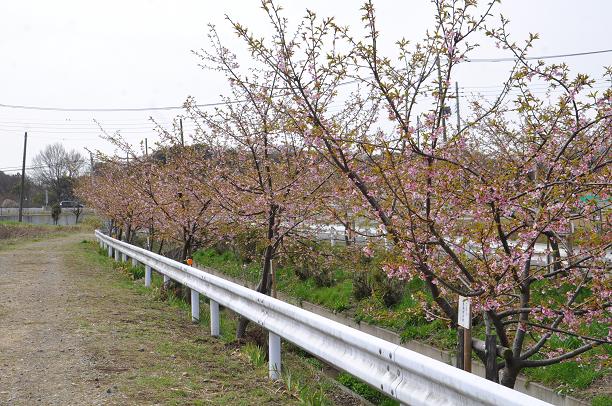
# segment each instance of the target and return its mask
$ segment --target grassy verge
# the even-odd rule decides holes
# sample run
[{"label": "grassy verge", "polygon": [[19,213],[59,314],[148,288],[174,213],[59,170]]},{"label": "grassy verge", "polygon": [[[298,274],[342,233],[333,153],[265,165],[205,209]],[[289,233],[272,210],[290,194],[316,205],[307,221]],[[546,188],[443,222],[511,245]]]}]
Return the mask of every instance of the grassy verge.
[{"label": "grassy verge", "polygon": [[59,226],[42,224],[38,225],[16,222],[18,221],[0,221],[0,249],[8,248],[16,245],[48,238],[62,237],[71,233],[91,231],[100,224],[99,220],[92,215],[85,220],[77,225]]},{"label": "grassy verge", "polygon": [[[360,404],[349,397],[328,377],[315,367],[310,360],[289,343],[283,343],[283,369],[281,382],[272,382],[267,379],[268,372],[264,339],[265,335],[251,325],[248,341],[237,343],[234,339],[237,321],[231,311],[221,310],[221,338],[217,339],[208,336],[209,316],[207,300],[201,297],[201,311],[199,324],[190,323],[190,305],[170,291],[162,290],[163,278],[154,272],[151,289],[144,287],[142,279],[144,272],[143,267],[133,267],[126,263],[118,263],[107,257],[107,253],[92,242],[82,244],[82,254],[90,263],[107,270],[112,269],[115,283],[120,289],[132,291],[145,301],[147,307],[157,309],[160,316],[170,313],[179,316],[182,325],[172,331],[183,339],[166,337],[167,329],[158,325],[159,331],[146,331],[146,339],[141,329],[129,330],[126,334],[139,336],[142,341],[155,343],[153,351],[164,359],[171,358],[175,364],[179,360],[187,365],[178,377],[160,366],[134,372],[134,377],[130,378],[130,394],[136,394],[154,387],[160,392],[171,392],[172,402],[179,403],[184,399],[190,399],[191,394],[209,390],[208,383],[225,388],[223,396],[213,398],[213,404],[256,404],[353,405]],[[249,393],[244,392],[245,381],[254,380],[255,385],[249,389]],[[235,369],[246,369],[227,373],[230,366]],[[202,373],[206,369],[218,371],[214,373]]]},{"label": "grassy verge", "polygon": [[[333,270],[332,283],[328,286],[320,286],[314,278],[300,279],[292,266],[281,266],[276,269],[277,290],[300,301],[306,301],[320,305],[334,311],[344,313],[359,322],[364,321],[392,329],[400,333],[404,340],[417,339],[439,346],[442,344],[445,349],[451,349],[455,342],[456,331],[448,328],[441,322],[427,320],[415,297],[424,295],[425,286],[421,280],[410,281],[404,288],[401,301],[391,307],[387,307],[381,294],[375,291],[371,296],[358,300],[354,297],[353,272],[340,267]],[[194,261],[198,264],[216,269],[227,275],[245,280],[252,283],[257,283],[260,273],[260,265],[254,262],[245,264],[236,255],[228,251],[220,253],[213,249],[205,249],[194,253]]]},{"label": "grassy verge", "polygon": [[399,406],[400,403],[388,397],[349,374],[343,372],[338,375],[337,380],[345,386],[355,392],[360,394],[363,397],[374,404],[384,406]]},{"label": "grassy verge", "polygon": [[[456,343],[456,332],[440,320],[427,320],[418,300],[427,294],[423,281],[416,279],[409,281],[401,288],[401,298],[390,306],[385,302],[385,290],[373,290],[370,295],[357,299],[355,293],[355,263],[349,266],[345,263],[332,269],[332,283],[324,287],[314,278],[299,278],[294,267],[290,265],[279,266],[276,271],[277,290],[293,298],[318,304],[337,312],[341,312],[359,322],[363,321],[393,330],[400,334],[403,341],[418,340],[442,349],[454,351]],[[612,351],[611,346],[602,346],[584,354],[580,360],[569,361],[550,366],[522,370],[530,380],[540,382],[562,393],[580,397],[592,398],[594,402],[605,400],[612,404],[609,392],[594,396],[590,389],[593,384],[610,376],[612,369],[610,358]],[[220,252],[214,249],[205,249],[194,253],[194,259],[198,264],[216,269],[225,274],[254,283],[258,281],[261,266],[257,263],[245,263],[236,255],[229,251]],[[550,343],[556,348],[573,349],[578,344],[574,338],[563,339],[553,338]],[[594,323],[585,327],[589,334],[595,334],[597,329],[607,330],[607,326],[601,323]],[[484,331],[476,327],[473,332],[475,337],[484,339]],[[337,247],[327,247],[331,250],[342,249]],[[564,292],[555,292],[562,298]]]},{"label": "grassy verge", "polygon": [[56,237],[66,236],[68,233],[77,230],[71,226],[34,225],[25,223],[21,223],[13,221],[0,221],[0,249],[7,248],[19,244],[33,241],[37,241],[43,238]]}]

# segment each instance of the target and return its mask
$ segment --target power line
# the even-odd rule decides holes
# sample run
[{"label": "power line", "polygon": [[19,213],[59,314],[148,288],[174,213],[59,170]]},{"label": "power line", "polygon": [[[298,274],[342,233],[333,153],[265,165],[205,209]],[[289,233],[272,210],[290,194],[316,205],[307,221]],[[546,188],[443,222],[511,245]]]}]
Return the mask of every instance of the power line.
[{"label": "power line", "polygon": [[[130,112],[149,111],[170,110],[183,109],[183,106],[150,107],[136,108],[73,108],[51,107],[32,106],[18,105],[0,104],[0,107],[6,108],[30,110],[47,111],[79,112]],[[219,103],[217,104],[209,104],[212,105],[224,105],[227,103]]]},{"label": "power line", "polygon": [[[147,122],[127,124],[120,124],[102,123],[98,124],[93,122],[88,125],[84,123],[60,123],[33,121],[28,120],[20,121],[4,121],[0,118],[0,126],[7,127],[21,127],[26,126],[30,128],[43,127],[57,129],[69,128],[77,130],[81,129],[83,130],[100,129],[100,124],[104,129],[121,128],[126,128],[132,130],[147,130],[158,127],[160,125],[171,125],[175,123],[171,121],[160,121],[155,123]],[[193,124],[190,122],[184,122],[185,126]]]},{"label": "power line", "polygon": [[[0,103],[0,107],[6,108],[27,110],[50,111],[75,112],[131,112],[154,111],[163,111],[184,109],[184,106],[143,107],[131,108],[77,108],[55,107],[33,106],[5,104]],[[537,60],[590,55],[608,53],[612,52],[612,49],[606,49],[602,50],[563,54],[525,57],[524,60]],[[513,56],[509,58],[478,58],[468,59],[464,62],[470,63],[503,62],[515,61],[519,59]],[[213,107],[245,102],[247,100],[229,100],[231,101],[213,102],[195,105],[195,107]],[[342,86],[358,82],[359,80],[356,79],[338,84]]]},{"label": "power line", "polygon": [[[19,167],[14,167],[12,168],[0,168],[0,172],[21,172],[23,168]],[[25,167],[26,170],[39,169],[46,168],[50,167],[47,165],[43,165],[45,166],[35,166]]]},{"label": "power line", "polygon": [[[146,107],[134,108],[75,108],[53,107],[32,106],[20,105],[0,104],[0,107],[6,108],[30,110],[47,111],[78,112],[130,112],[153,111],[159,111],[185,109],[183,106]],[[247,100],[230,100],[232,101],[220,102],[215,102],[195,105],[195,107],[209,107],[222,106],[230,104],[240,103]]]},{"label": "power line", "polygon": [[[607,53],[612,52],[612,49],[607,49],[603,50],[600,50],[584,52],[566,54],[550,55],[540,56],[526,57],[522,59],[529,60],[538,60],[558,58],[567,57],[571,57],[589,55]],[[503,62],[516,61],[519,59],[515,57],[508,58],[482,58],[468,59],[464,62]]]},{"label": "power line", "polygon": [[[501,89],[505,87],[504,85],[488,85],[486,86],[459,86],[460,90],[465,89]],[[546,83],[531,83],[528,88],[548,88],[550,84]],[[602,79],[600,80],[595,80],[593,85],[604,85],[609,86],[609,80]]]},{"label": "power line", "polygon": [[[482,91],[474,90],[465,90],[458,93],[461,95],[483,96],[492,95],[498,95],[501,91],[501,87],[500,90],[486,90]],[[565,89],[560,88],[554,89],[541,88],[539,89],[533,89],[529,90],[529,93],[534,94],[545,94],[549,93],[552,95],[562,93],[566,93]],[[516,89],[511,89],[507,92],[511,95],[515,96],[523,94],[522,90]],[[606,89],[610,87],[602,85],[588,88],[591,90],[597,90]]]},{"label": "power line", "polygon": [[[39,125],[60,127],[84,128],[99,127],[96,123],[90,120],[81,122],[55,122],[51,120],[43,122],[39,120],[34,121],[26,119],[19,121],[10,120],[6,121],[0,118],[0,125],[26,125],[35,126]],[[172,124],[172,121],[159,121],[155,123],[148,121],[139,121],[141,122],[123,123],[101,122],[101,124],[105,126],[116,127],[122,127],[147,128],[154,127],[159,123]]]}]

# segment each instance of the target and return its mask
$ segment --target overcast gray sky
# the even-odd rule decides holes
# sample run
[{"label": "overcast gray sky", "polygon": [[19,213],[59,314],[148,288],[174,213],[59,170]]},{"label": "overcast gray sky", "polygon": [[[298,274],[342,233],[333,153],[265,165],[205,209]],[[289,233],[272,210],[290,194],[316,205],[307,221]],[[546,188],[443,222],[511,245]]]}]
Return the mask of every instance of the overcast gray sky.
[{"label": "overcast gray sky", "polygon": [[[0,0],[0,104],[69,108],[130,108],[180,106],[188,95],[195,96],[199,103],[216,102],[225,89],[224,84],[215,73],[201,69],[191,50],[207,46],[207,23],[214,23],[231,48],[241,46],[224,19],[225,14],[261,33],[266,33],[265,19],[256,0],[227,0],[223,1],[193,0],[108,0],[102,1],[70,0]],[[110,153],[113,149],[101,138],[94,118],[110,131],[120,129],[128,140],[136,143],[148,136],[150,144],[156,138],[147,119],[151,116],[167,125],[179,111],[101,112],[40,111],[0,107],[0,169],[20,167],[24,132],[28,131],[28,161],[47,144],[58,141],[83,151],[85,147]],[[502,13],[511,20],[510,27],[515,39],[524,39],[529,32],[539,32],[540,38],[531,55],[554,55],[608,49],[612,48],[612,0],[505,0],[495,11],[496,16]],[[404,37],[415,41],[422,38],[433,17],[431,1],[427,0],[396,1],[392,0],[375,0],[379,26],[388,51],[395,40]],[[334,15],[342,24],[360,29],[360,1],[321,0],[299,1],[281,1],[288,19],[295,21],[301,17],[307,7],[324,16]],[[486,93],[487,87],[500,85],[508,68],[508,63],[472,63],[461,66],[455,79],[463,86]],[[600,80],[603,66],[612,64],[612,53],[568,58],[564,60],[576,71],[588,73]],[[473,54],[473,58],[509,57],[502,50],[483,46]]]}]

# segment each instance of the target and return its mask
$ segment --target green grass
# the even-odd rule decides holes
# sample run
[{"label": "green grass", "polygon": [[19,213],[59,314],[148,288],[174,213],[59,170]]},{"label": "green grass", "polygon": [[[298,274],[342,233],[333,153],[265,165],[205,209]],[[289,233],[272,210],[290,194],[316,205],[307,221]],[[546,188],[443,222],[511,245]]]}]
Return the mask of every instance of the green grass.
[{"label": "green grass", "polygon": [[[291,345],[283,341],[283,380],[289,380],[283,391],[298,404],[317,406],[332,405],[330,398],[336,391],[340,391],[318,368]],[[117,283],[119,287],[132,290],[154,302],[164,304],[180,311],[186,319],[190,317],[190,305],[181,298],[173,295],[170,290],[165,296],[162,292],[163,278],[154,272],[152,276],[151,288],[146,288],[136,277],[139,273],[127,263],[118,263],[107,256],[107,251],[99,248],[94,242],[82,242],[87,251],[83,253],[92,264],[114,270],[119,277]],[[227,362],[216,356],[211,357],[208,349],[201,343],[199,338],[190,342],[182,342],[166,337],[158,337],[154,342],[154,352],[164,359],[201,359],[210,358],[207,362]],[[154,368],[143,376],[141,374],[135,381],[137,387],[151,387],[161,391],[179,387],[183,382],[167,371]],[[250,342],[240,348],[241,359],[252,365],[258,377],[267,377],[268,369],[265,349]],[[237,319],[233,313],[225,309],[220,310],[220,326],[221,336],[219,341],[230,347],[234,347]],[[263,404],[270,403],[266,398],[268,389],[264,387],[256,389],[256,395],[239,399],[230,392],[216,399],[215,404]],[[208,309],[208,300],[200,295],[201,311],[199,325],[204,331],[209,331],[210,313]],[[183,404],[190,392],[188,387],[172,391],[172,397],[167,400],[168,404]],[[196,367],[186,370],[188,376],[195,376],[202,373]],[[208,378],[220,382],[228,377],[224,375],[213,375]],[[236,351],[229,348],[224,352],[230,354]],[[231,379],[225,384],[232,386]],[[202,388],[195,385],[194,390]],[[203,341],[208,343],[208,337]]]},{"label": "green grass", "polygon": [[[453,349],[456,331],[448,328],[440,321],[432,323],[425,318],[417,298],[424,295],[425,288],[422,281],[414,280],[407,283],[402,301],[391,309],[386,307],[381,297],[377,295],[358,301],[353,296],[353,274],[343,269],[334,270],[332,286],[318,286],[313,278],[302,280],[297,277],[293,266],[287,266],[276,268],[276,278],[278,291],[298,300],[320,305],[336,312],[345,312],[357,321],[364,321],[395,330],[406,340],[417,339],[438,345],[443,344],[445,349]],[[206,249],[195,252],[193,258],[197,264],[215,269],[227,275],[247,281],[253,284],[258,282],[261,270],[260,264],[253,262],[245,264],[235,255],[228,251],[220,253],[213,249]]]},{"label": "green grass", "polygon": [[608,406],[612,405],[612,396],[604,395],[596,395],[592,400],[592,406]]},{"label": "green grass", "polygon": [[[121,343],[121,353],[126,352],[132,356],[141,354],[147,360],[135,370],[131,369],[129,375],[122,378],[115,378],[120,391],[144,403],[177,405],[190,404],[246,405],[254,403],[261,404],[291,404],[298,403],[278,390],[278,385],[267,379],[267,370],[252,369],[245,356],[236,357],[234,350],[226,348],[224,341],[210,337],[203,325],[208,318],[204,316],[199,325],[190,322],[189,305],[180,298],[162,293],[163,278],[154,272],[151,289],[144,287],[142,280],[136,279],[139,271],[125,263],[118,263],[107,257],[107,251],[98,249],[94,243],[82,243],[82,256],[87,263],[109,272],[113,289],[125,292],[130,291],[141,297],[136,302],[144,301],[144,306],[151,315],[136,324],[130,322],[124,326],[115,322],[107,327],[99,322],[83,323],[79,325],[90,334],[98,336],[103,333],[110,333]],[[121,304],[113,297],[113,305],[123,318],[143,317],[122,309]],[[124,349],[125,341],[144,347],[146,351]],[[229,317],[223,311],[221,317],[222,327],[227,327]],[[209,313],[203,310],[203,316]],[[135,303],[132,298],[128,303]],[[136,309],[137,314],[143,312]]]},{"label": "green grass", "polygon": [[581,363],[574,361],[567,361],[565,362],[543,367],[523,369],[523,373],[532,380],[540,382],[546,385],[553,386],[561,393],[570,394],[576,390],[585,389],[589,387],[595,380],[603,377],[606,373],[610,374],[610,370],[606,368],[597,368],[595,365],[587,363]]},{"label": "green grass", "polygon": [[16,221],[0,221],[0,249],[9,248],[16,245],[39,241],[43,239],[62,237],[67,235],[72,232],[82,231],[81,226],[64,226],[42,225],[37,225],[25,223],[20,223]]},{"label": "green grass", "polygon": [[[386,306],[379,292],[360,300],[356,300],[353,294],[353,264],[350,271],[343,269],[334,269],[332,286],[318,286],[313,278],[302,280],[297,277],[294,269],[287,265],[276,269],[277,289],[291,298],[318,304],[336,312],[342,312],[359,322],[363,321],[396,331],[404,342],[411,340],[417,340],[452,352],[456,347],[456,330],[448,327],[442,320],[427,320],[420,303],[431,300],[423,281],[414,279],[405,284],[401,301],[390,308]],[[529,379],[543,383],[565,393],[575,393],[589,387],[594,381],[611,372],[611,368],[600,361],[597,356],[612,356],[612,346],[601,346],[583,355],[582,362],[570,361],[548,367],[527,369],[523,370]],[[218,252],[212,248],[195,252],[194,259],[198,264],[213,268],[233,277],[242,279],[254,284],[260,276],[261,265],[253,262],[245,264],[231,252]],[[553,297],[560,302],[564,300],[568,286],[558,290],[546,290],[544,286],[536,286],[534,290],[534,301],[543,300]],[[594,322],[583,326],[583,334],[606,337],[608,326],[603,323]],[[554,336],[550,341],[550,347],[570,350],[577,346],[579,341],[572,337],[562,340]],[[472,333],[474,337],[484,339],[484,330],[482,326],[475,326]],[[580,294],[588,296],[590,292],[585,291]]]},{"label": "green grass", "polygon": [[[312,278],[302,281],[295,276],[295,271],[289,266],[276,268],[277,286],[278,290],[298,299],[318,304],[337,311],[341,311],[349,308],[352,294],[352,283],[349,277],[340,272],[336,273],[336,279],[338,283],[330,287],[319,287]],[[193,258],[197,264],[216,269],[229,276],[242,279],[253,284],[259,281],[261,269],[260,264],[253,262],[245,264],[230,251],[219,253],[212,249],[206,249],[195,252]]]},{"label": "green grass", "polygon": [[342,371],[338,376],[337,380],[345,386],[357,393],[369,401],[377,405],[386,406],[399,406],[399,402],[386,396],[380,392],[349,374]]},{"label": "green grass", "polygon": [[264,366],[266,361],[265,359],[266,355],[264,351],[261,347],[256,344],[249,342],[244,346],[242,350],[248,357],[250,361],[255,367],[260,368]]},{"label": "green grass", "polygon": [[348,309],[350,306],[352,291],[352,283],[348,280],[344,280],[333,286],[327,287],[317,287],[312,277],[303,282],[288,276],[279,279],[278,289],[283,292],[300,300],[318,304],[338,312]]}]

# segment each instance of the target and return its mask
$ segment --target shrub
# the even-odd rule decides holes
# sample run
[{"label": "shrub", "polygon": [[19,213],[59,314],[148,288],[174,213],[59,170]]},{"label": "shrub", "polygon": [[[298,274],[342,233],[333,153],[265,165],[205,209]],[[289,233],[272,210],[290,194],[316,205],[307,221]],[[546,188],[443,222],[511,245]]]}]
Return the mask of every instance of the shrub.
[{"label": "shrub", "polygon": [[62,210],[59,204],[57,203],[53,205],[51,209],[51,216],[53,220],[54,225],[57,225],[59,218],[61,214],[61,210]]},{"label": "shrub", "polygon": [[231,241],[227,242],[228,248],[239,258],[246,263],[257,261],[261,258],[263,251],[265,247],[265,243],[261,239],[256,228],[252,228],[235,235]]},{"label": "shrub", "polygon": [[371,296],[373,292],[368,272],[360,270],[356,270],[353,276],[353,295],[355,299],[359,301],[366,298]]},{"label": "shrub", "polygon": [[376,251],[373,256],[366,256],[361,249],[354,252],[353,262],[357,265],[353,275],[353,295],[355,299],[360,300],[376,295],[382,299],[386,307],[390,308],[401,302],[404,295],[406,284],[404,281],[388,278],[382,269],[382,264],[389,254],[383,250]]},{"label": "shrub", "polygon": [[306,242],[301,242],[290,247],[285,251],[282,262],[290,264],[296,275],[302,281],[312,279],[317,287],[328,287],[333,286],[336,282],[335,274],[337,269],[341,268],[340,259],[336,252],[330,251],[319,242],[315,241],[310,241]]},{"label": "shrub", "polygon": [[101,229],[104,225],[103,221],[98,217],[93,215],[89,216],[87,216],[82,220],[80,224],[84,227],[88,228],[89,229]]}]

